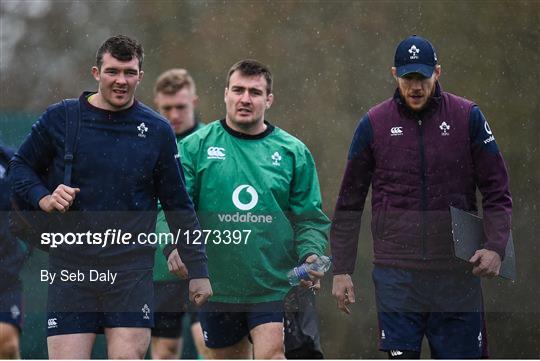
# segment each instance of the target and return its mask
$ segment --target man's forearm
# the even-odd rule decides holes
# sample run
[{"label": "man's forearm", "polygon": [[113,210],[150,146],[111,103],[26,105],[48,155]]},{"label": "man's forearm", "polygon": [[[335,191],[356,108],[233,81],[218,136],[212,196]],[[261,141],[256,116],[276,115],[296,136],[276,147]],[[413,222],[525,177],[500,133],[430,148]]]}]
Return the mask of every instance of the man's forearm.
[{"label": "man's forearm", "polygon": [[348,161],[337,202],[331,229],[330,235],[332,254],[334,261],[334,274],[352,274],[355,266],[358,243],[358,236],[360,231],[361,219],[365,201],[371,182],[371,172],[369,158],[365,151],[358,157]]},{"label": "man's forearm", "polygon": [[11,160],[10,165],[9,175],[11,179],[12,187],[13,192],[23,199],[26,202],[33,205],[37,209],[39,209],[39,202],[42,198],[50,193],[36,173],[32,170],[20,156],[15,155],[13,159]]}]

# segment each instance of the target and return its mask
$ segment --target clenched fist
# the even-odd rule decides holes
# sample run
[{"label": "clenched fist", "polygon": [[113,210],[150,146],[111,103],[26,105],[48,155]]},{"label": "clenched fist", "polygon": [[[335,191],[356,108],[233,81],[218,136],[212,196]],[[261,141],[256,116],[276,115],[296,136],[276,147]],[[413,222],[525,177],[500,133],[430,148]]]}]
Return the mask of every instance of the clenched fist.
[{"label": "clenched fist", "polygon": [[53,192],[51,195],[48,195],[40,199],[39,203],[39,207],[45,212],[50,213],[54,211],[58,211],[62,213],[66,212],[71,206],[76,197],[76,195],[80,192],[80,188],[74,188],[67,186],[61,183]]},{"label": "clenched fist", "polygon": [[190,301],[194,303],[195,305],[200,306],[207,301],[208,298],[212,296],[213,292],[208,278],[199,278],[197,279],[191,279],[189,285],[189,297]]}]

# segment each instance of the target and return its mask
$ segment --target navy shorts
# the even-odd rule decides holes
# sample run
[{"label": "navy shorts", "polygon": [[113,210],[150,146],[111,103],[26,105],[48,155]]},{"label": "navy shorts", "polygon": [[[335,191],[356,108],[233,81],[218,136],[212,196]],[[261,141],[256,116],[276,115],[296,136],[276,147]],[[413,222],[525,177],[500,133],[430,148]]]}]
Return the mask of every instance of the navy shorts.
[{"label": "navy shorts", "polygon": [[0,285],[0,322],[11,324],[17,328],[20,332],[22,328],[23,316],[22,293],[22,286],[20,282],[8,285]]},{"label": "navy shorts", "polygon": [[[123,271],[110,271],[111,274],[117,273],[113,284],[111,278],[101,281],[90,281],[90,270],[70,270],[53,268],[49,271],[57,273],[56,279],[48,288],[47,313],[47,336],[81,333],[103,333],[105,328],[122,327],[135,327],[150,328],[154,326],[154,306],[152,269]],[[71,274],[78,278],[75,282],[58,279],[62,274],[66,275]],[[107,270],[100,270],[104,278]],[[81,279],[81,274],[86,277]]]},{"label": "navy shorts", "polygon": [[487,344],[480,278],[475,276],[469,271],[456,270],[452,271],[424,271],[375,266],[372,274],[375,285],[379,323],[379,350],[384,351],[396,350],[420,352],[423,336],[427,337],[430,346],[432,358],[450,358],[454,359],[487,357]]},{"label": "navy shorts", "polygon": [[214,302],[208,302],[203,305],[198,315],[201,325],[206,346],[210,348],[222,348],[231,346],[239,342],[246,336],[248,336],[250,331],[257,326],[265,323],[278,322],[283,324],[284,315],[283,304],[282,300],[274,302],[269,302],[253,304],[229,304]]},{"label": "navy shorts", "polygon": [[189,301],[188,298],[188,289],[189,285],[187,281],[179,280],[177,281],[163,281],[154,282],[154,288],[155,314],[154,312],[155,325],[152,329],[152,337],[179,338],[182,334],[182,320],[187,309]]}]

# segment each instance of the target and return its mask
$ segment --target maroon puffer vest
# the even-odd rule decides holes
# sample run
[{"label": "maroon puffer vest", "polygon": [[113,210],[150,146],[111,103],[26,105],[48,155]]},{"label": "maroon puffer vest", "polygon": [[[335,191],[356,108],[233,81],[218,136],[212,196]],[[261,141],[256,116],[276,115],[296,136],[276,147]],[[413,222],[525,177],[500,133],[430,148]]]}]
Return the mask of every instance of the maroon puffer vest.
[{"label": "maroon puffer vest", "polygon": [[449,205],[466,210],[476,211],[476,198],[469,130],[469,113],[475,103],[437,89],[437,96],[432,99],[426,110],[419,114],[408,111],[397,96],[374,107],[368,113],[373,132],[373,153],[375,160],[375,170],[372,181],[372,229],[374,244],[375,264],[413,268],[444,269],[460,265],[453,257],[451,226]]}]

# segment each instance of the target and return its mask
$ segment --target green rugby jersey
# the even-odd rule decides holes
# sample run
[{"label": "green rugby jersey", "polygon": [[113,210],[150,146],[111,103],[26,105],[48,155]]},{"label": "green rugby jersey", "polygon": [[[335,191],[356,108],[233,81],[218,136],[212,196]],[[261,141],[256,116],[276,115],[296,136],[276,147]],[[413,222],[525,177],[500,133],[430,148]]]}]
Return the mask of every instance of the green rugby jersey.
[{"label": "green rugby jersey", "polygon": [[228,303],[255,303],[282,300],[290,288],[286,276],[287,272],[310,254],[323,255],[326,247],[330,222],[322,210],[320,190],[314,162],[309,150],[301,141],[279,128],[267,123],[267,131],[255,136],[250,136],[236,132],[227,126],[225,120],[213,122],[182,142],[180,146],[180,153],[186,180],[186,187],[193,201],[203,230],[203,236],[198,240],[206,244],[209,267],[209,273],[213,291],[212,301]]},{"label": "green rugby jersey", "polygon": [[[153,277],[154,281],[176,281],[180,278],[169,272],[167,262],[163,254],[163,250],[167,244],[164,243],[158,243],[155,255]],[[158,211],[155,234],[165,233],[169,233],[169,228],[160,204],[158,202]],[[205,123],[197,122],[194,127],[183,133],[176,136],[176,140],[179,151],[180,151],[180,142],[188,136],[205,126]]]}]

